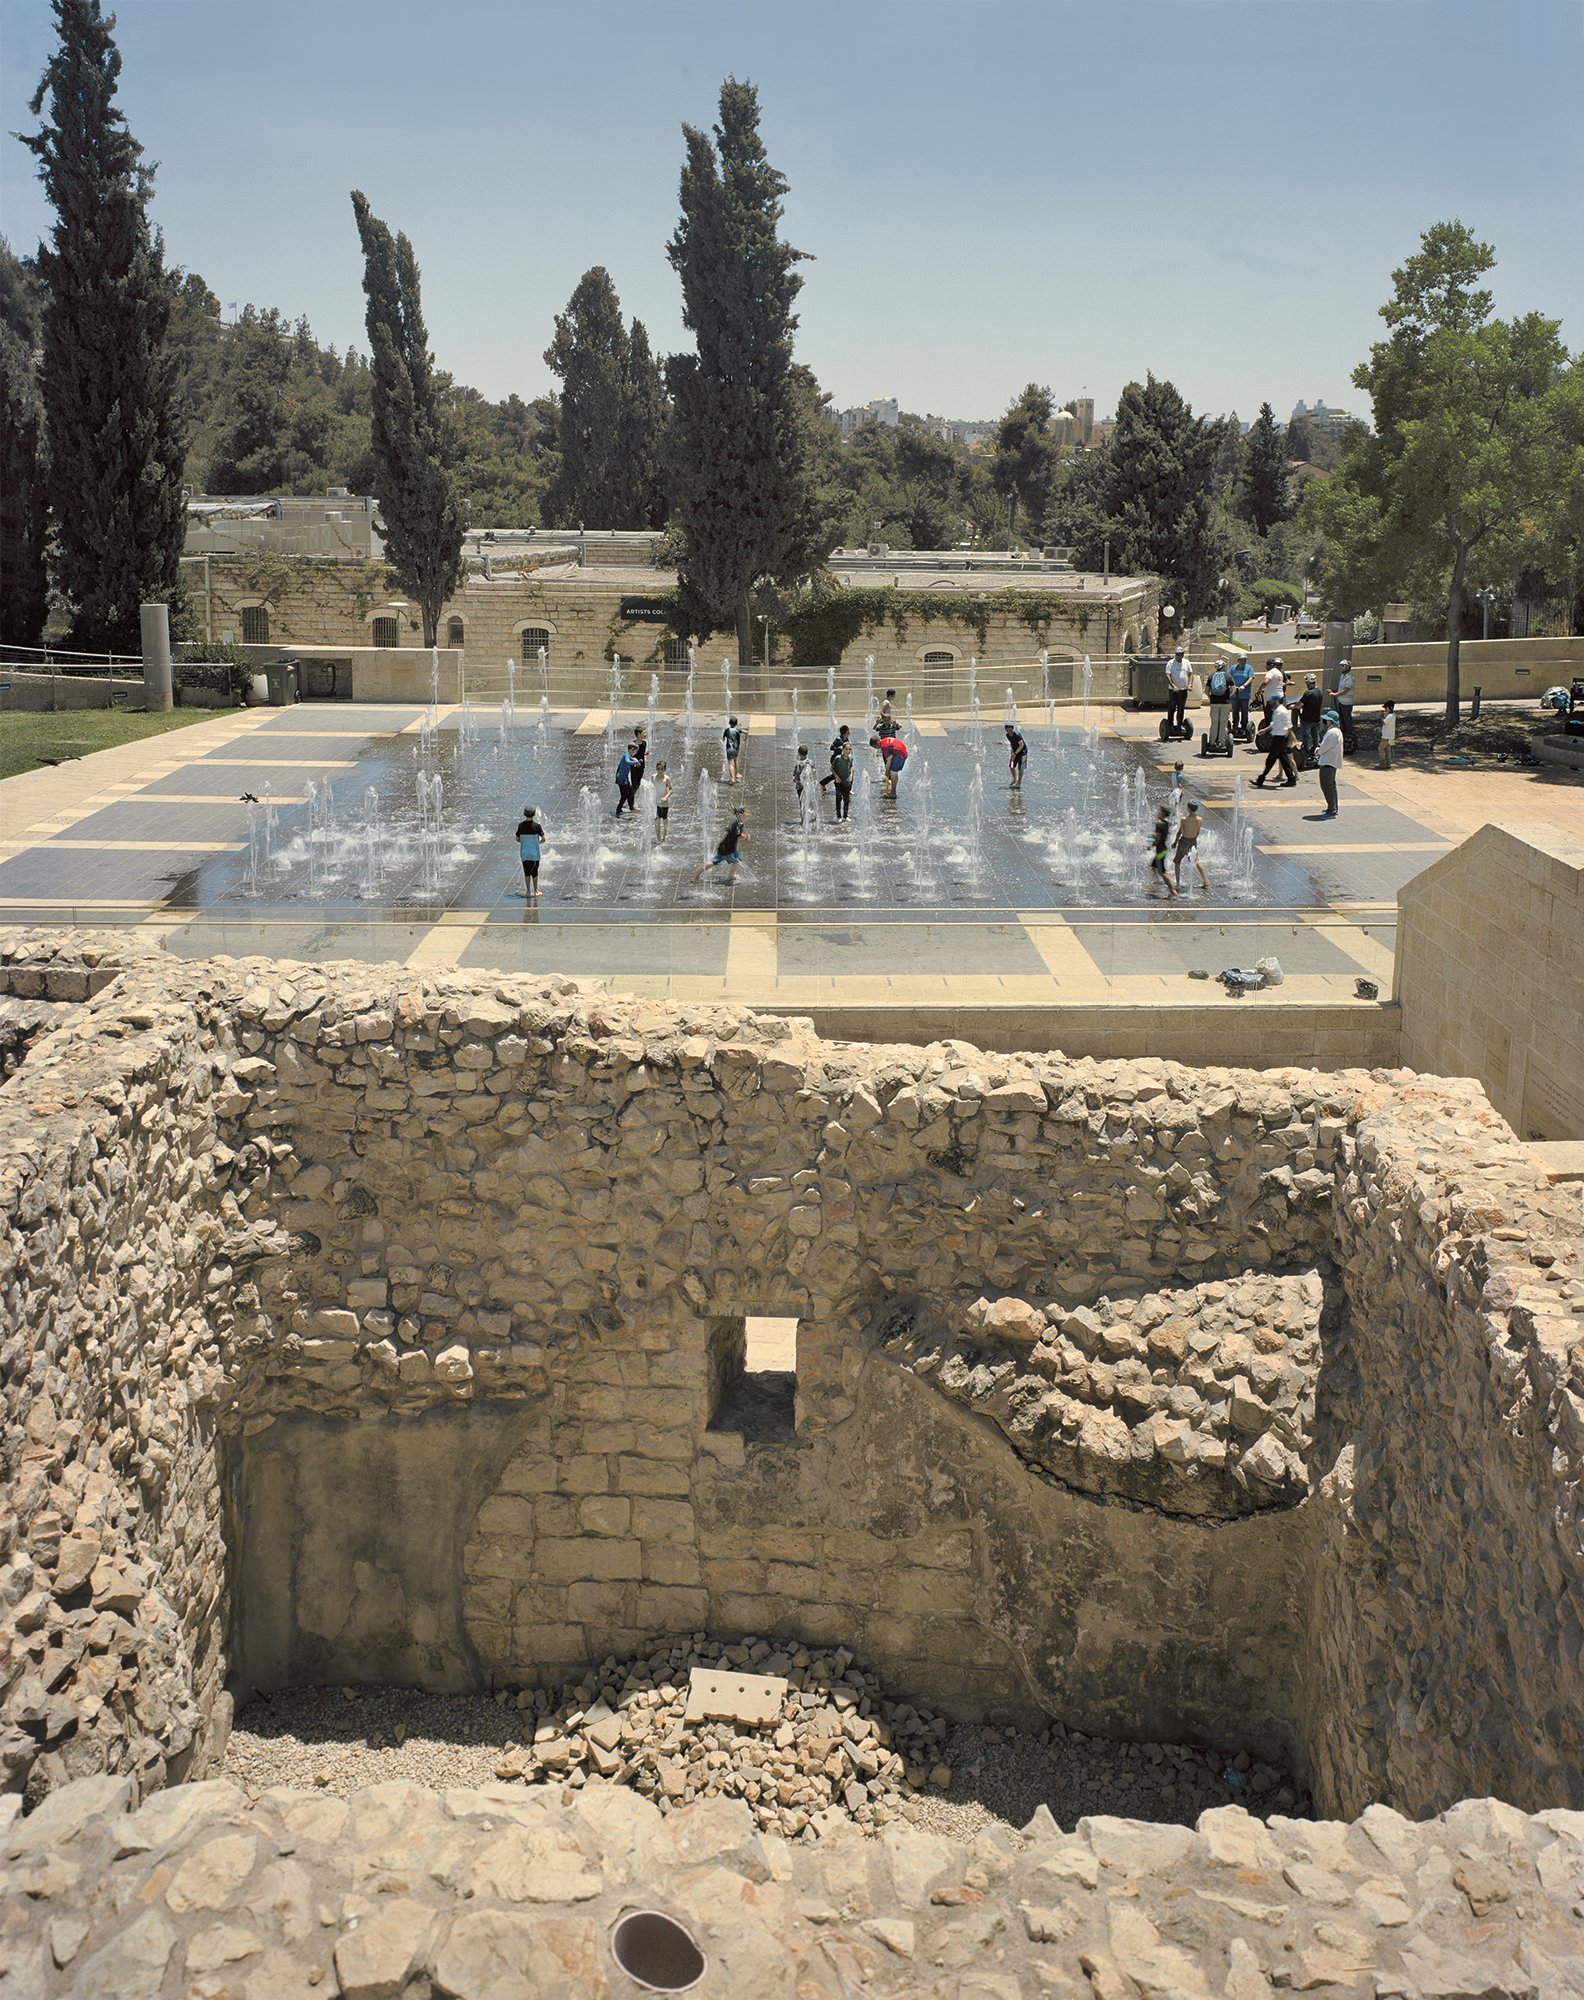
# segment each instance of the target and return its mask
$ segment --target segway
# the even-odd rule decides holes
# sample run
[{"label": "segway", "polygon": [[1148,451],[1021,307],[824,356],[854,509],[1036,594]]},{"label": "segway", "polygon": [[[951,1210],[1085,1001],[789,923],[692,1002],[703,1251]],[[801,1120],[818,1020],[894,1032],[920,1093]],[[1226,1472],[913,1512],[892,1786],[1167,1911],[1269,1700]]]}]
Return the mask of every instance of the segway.
[{"label": "segway", "polygon": [[1173,726],[1167,716],[1163,716],[1158,727],[1159,740],[1165,742],[1190,740],[1194,733],[1194,728],[1185,715],[1180,724]]},{"label": "segway", "polygon": [[1229,722],[1225,734],[1225,741],[1219,745],[1213,743],[1208,731],[1201,733],[1201,742],[1200,755],[1201,759],[1219,756],[1233,757],[1235,748],[1232,731]]}]

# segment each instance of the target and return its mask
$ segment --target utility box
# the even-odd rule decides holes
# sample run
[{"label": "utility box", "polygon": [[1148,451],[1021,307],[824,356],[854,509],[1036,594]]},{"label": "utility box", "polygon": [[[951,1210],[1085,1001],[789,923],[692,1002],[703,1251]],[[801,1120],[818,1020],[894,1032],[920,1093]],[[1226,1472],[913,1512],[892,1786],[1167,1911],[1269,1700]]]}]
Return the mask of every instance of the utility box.
[{"label": "utility box", "polygon": [[1169,691],[1166,679],[1167,657],[1135,654],[1128,659],[1127,674],[1127,701],[1133,708],[1156,707],[1164,709],[1167,705]]}]

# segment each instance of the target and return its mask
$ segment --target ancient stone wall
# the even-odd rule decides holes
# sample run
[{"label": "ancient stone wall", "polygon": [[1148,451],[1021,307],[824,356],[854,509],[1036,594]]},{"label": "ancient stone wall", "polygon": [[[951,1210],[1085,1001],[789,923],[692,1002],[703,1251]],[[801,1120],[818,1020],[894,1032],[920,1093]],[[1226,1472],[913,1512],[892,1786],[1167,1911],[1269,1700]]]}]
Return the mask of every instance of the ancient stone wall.
[{"label": "ancient stone wall", "polygon": [[[58,1567],[74,1536],[143,1565],[180,1638],[170,1665],[199,1715],[216,1713],[222,1626],[239,1684],[382,1677],[440,1687],[525,1684],[671,1630],[713,1629],[860,1645],[893,1685],[965,1713],[1046,1711],[1100,1734],[1236,1741],[1295,1765],[1325,1804],[1386,1796],[1418,1813],[1490,1787],[1527,1806],[1580,1803],[1584,1279],[1575,1224],[1475,1089],[1396,1074],[1208,1071],[821,1042],[799,1023],[592,995],[565,981],[153,959],[135,964],[29,1055],[0,1099],[8,1290],[7,1429],[41,1457],[11,1536],[8,1635],[51,1660],[43,1695],[76,1704],[25,1722],[6,1692],[18,1773],[148,1764],[134,1721],[91,1709],[97,1580]],[[799,1319],[795,1397],[777,1421],[736,1368],[741,1318],[758,1312]],[[135,1699],[144,1598],[111,1676]]]}]

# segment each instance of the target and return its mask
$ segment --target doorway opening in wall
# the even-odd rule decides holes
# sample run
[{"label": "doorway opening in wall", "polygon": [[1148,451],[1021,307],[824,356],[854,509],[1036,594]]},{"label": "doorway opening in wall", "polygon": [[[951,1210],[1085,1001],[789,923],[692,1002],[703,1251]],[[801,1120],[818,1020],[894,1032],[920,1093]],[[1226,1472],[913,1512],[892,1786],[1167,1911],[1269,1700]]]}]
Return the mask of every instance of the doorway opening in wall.
[{"label": "doorway opening in wall", "polygon": [[799,1323],[795,1313],[756,1312],[715,1321],[710,1338],[710,1429],[740,1434],[746,1444],[792,1442],[796,1435],[797,1350]]}]

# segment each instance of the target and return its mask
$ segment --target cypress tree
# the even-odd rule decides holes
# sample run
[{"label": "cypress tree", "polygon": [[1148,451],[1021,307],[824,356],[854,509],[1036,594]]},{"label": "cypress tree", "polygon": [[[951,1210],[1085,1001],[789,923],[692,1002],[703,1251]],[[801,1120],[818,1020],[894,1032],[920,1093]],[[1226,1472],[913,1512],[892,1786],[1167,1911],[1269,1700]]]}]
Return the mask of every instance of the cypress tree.
[{"label": "cypress tree", "polygon": [[628,506],[626,415],[631,344],[608,270],[598,265],[584,273],[563,312],[556,315],[552,340],[544,354],[545,364],[561,379],[560,420],[560,464],[544,500],[549,520],[564,526],[620,527],[634,524]]},{"label": "cypress tree", "polygon": [[366,324],[372,363],[372,451],[388,566],[400,585],[419,602],[425,647],[436,644],[440,611],[461,582],[464,526],[459,495],[450,467],[450,441],[422,314],[419,271],[410,241],[374,216],[366,196],[355,190],[351,196],[365,263]]},{"label": "cypress tree", "polygon": [[0,238],[0,640],[21,647],[37,646],[48,614],[46,465],[42,409],[36,378],[41,303],[33,276]]},{"label": "cypress tree", "polygon": [[694,337],[696,353],[672,356],[665,371],[672,400],[670,467],[671,516],[681,532],[680,582],[685,612],[697,631],[733,624],[740,661],[753,659],[751,592],[760,581],[790,584],[819,566],[830,551],[832,528],[812,475],[809,398],[797,389],[792,358],[801,254],[779,238],[786,181],[769,163],[759,133],[757,91],[730,79],[721,88],[714,138],[685,125],[686,156],[680,184],[681,217],[667,251],[682,284],[685,325]]},{"label": "cypress tree", "polygon": [[1270,403],[1264,402],[1246,438],[1244,473],[1244,514],[1263,539],[1275,525],[1289,518],[1290,510],[1287,495],[1287,437],[1284,429],[1277,426]]},{"label": "cypress tree", "polygon": [[666,525],[668,511],[663,470],[668,411],[662,374],[653,354],[644,324],[634,317],[629,331],[623,415],[623,458],[627,482],[628,520],[658,530]]},{"label": "cypress tree", "polygon": [[181,482],[185,444],[177,405],[178,363],[167,338],[173,295],[160,241],[146,217],[152,174],[114,101],[121,60],[99,0],[52,0],[61,39],[30,105],[35,117],[51,106],[42,130],[22,139],[39,160],[39,174],[58,218],[38,260],[47,289],[40,382],[49,444],[49,491],[61,592],[75,607],[72,639],[83,648],[137,650],[141,601],[177,599],[184,521]]}]

